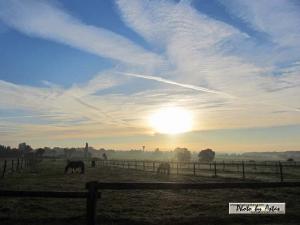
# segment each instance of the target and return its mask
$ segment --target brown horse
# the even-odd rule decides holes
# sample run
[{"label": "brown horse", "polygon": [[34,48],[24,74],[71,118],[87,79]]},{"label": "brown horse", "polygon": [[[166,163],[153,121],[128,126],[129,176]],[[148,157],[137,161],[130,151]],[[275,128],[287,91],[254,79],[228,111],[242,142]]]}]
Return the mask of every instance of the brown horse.
[{"label": "brown horse", "polygon": [[162,164],[161,162],[157,170],[157,174],[165,174],[170,175],[170,164],[166,162],[163,162]]},{"label": "brown horse", "polygon": [[72,169],[72,173],[78,169],[78,168],[80,169],[82,174],[85,172],[85,167],[84,162],[80,160],[81,161],[69,161],[68,159],[68,163],[66,167],[65,168],[65,173],[67,173],[69,169]]}]

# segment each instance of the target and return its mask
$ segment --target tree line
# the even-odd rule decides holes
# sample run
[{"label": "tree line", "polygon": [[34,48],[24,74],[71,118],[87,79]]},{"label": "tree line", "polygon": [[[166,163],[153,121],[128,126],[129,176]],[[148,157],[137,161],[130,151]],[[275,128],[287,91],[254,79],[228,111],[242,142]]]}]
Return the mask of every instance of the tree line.
[{"label": "tree line", "polygon": [[[101,158],[104,153],[111,159],[124,159],[163,160],[168,160],[187,161],[196,160],[197,158],[201,161],[213,161],[215,157],[215,152],[211,149],[207,149],[197,152],[199,153],[192,152],[186,148],[178,147],[171,151],[161,151],[158,147],[153,151],[131,150],[118,151],[114,150],[107,150],[103,148],[97,150],[90,146],[86,158],[97,157]],[[18,148],[12,148],[9,146],[0,145],[0,157],[24,157],[25,155],[36,154],[41,157],[42,156],[50,158],[84,158],[84,148],[58,148],[60,147],[51,148],[47,147],[34,149],[29,145],[25,143],[21,143]]]}]

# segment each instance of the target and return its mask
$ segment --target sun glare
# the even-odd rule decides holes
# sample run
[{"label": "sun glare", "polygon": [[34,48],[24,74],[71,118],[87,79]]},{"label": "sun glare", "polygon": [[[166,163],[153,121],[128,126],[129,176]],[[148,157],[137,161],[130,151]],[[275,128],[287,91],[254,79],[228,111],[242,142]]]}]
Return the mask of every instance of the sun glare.
[{"label": "sun glare", "polygon": [[188,111],[182,108],[176,107],[170,107],[168,108],[163,108],[158,111],[152,115],[150,117],[150,124],[156,132],[160,133],[169,134],[175,134],[187,132],[191,130],[192,128],[192,114]]}]

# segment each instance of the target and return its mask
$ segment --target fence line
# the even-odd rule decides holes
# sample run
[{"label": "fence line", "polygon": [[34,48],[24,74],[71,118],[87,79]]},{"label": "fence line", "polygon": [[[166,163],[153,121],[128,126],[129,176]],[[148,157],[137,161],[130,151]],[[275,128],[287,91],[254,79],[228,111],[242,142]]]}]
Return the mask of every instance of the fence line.
[{"label": "fence line", "polygon": [[[270,175],[276,179],[276,178],[282,182],[292,176],[299,180],[299,176],[300,166],[295,164],[296,165],[290,165],[284,164],[280,161],[271,165],[255,163],[251,163],[242,161],[239,163],[235,162],[233,163],[224,161],[220,162],[215,161],[213,162],[178,162],[170,161],[171,169],[172,173],[177,175],[181,174],[186,175],[191,175],[195,176],[199,175],[204,171],[211,171],[211,173],[215,178],[219,175],[231,173],[238,174],[241,179],[250,179],[252,175]],[[119,167],[126,169],[142,170],[143,171],[156,172],[158,165],[164,161],[157,161],[123,160],[97,160],[99,166]],[[290,172],[290,170],[298,170],[294,171]]]},{"label": "fence line", "polygon": [[87,192],[58,192],[40,191],[16,191],[0,190],[0,196],[3,197],[31,197],[50,198],[86,198],[87,196]]},{"label": "fence line", "polygon": [[19,172],[25,168],[27,168],[29,164],[28,165],[28,160],[27,160],[22,157],[23,158],[18,158],[6,159],[2,160],[3,164],[1,174],[1,178],[4,178],[5,174],[9,173],[8,172],[12,173],[17,172]]},{"label": "fence line", "polygon": [[222,182],[196,183],[191,183],[169,182],[100,182],[94,181],[87,183],[88,190],[92,186],[97,189],[104,190],[106,189],[113,190],[163,190],[168,189],[166,190],[193,189],[199,189],[197,190],[206,189],[229,189],[233,188],[244,189],[260,188],[295,187],[300,187],[300,182],[230,182],[226,183]]}]

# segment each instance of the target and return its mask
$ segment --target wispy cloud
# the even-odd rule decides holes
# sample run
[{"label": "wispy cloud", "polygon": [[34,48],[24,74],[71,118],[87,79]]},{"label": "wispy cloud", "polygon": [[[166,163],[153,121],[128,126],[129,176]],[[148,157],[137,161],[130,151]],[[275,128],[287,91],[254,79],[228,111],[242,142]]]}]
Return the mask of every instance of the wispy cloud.
[{"label": "wispy cloud", "polygon": [[299,48],[300,46],[299,40],[300,38],[300,28],[299,30],[300,17],[299,12],[300,8],[299,4],[294,1],[284,0],[278,0],[270,1],[266,0],[256,1],[231,0],[227,1],[220,0],[229,11],[233,14],[239,17],[249,24],[255,29],[262,32],[266,33],[272,41],[282,46],[296,47]]},{"label": "wispy cloud", "polygon": [[92,53],[100,56],[135,65],[158,64],[162,63],[162,58],[159,56],[146,50],[124,37],[105,29],[86,24],[75,18],[69,14],[46,1],[42,1],[28,0],[24,1],[20,0],[0,0],[0,19],[10,26],[29,35],[43,38],[55,41],[75,47]]}]

